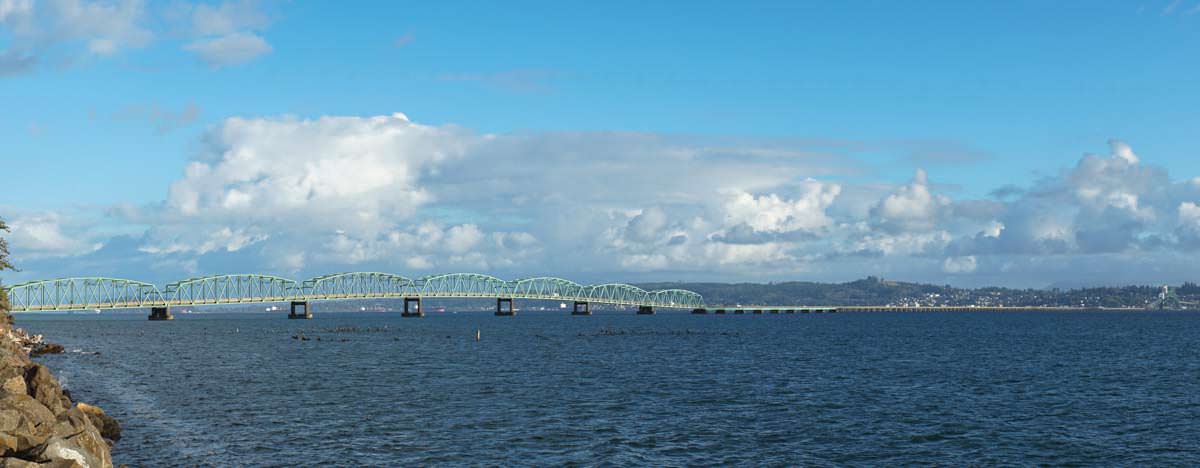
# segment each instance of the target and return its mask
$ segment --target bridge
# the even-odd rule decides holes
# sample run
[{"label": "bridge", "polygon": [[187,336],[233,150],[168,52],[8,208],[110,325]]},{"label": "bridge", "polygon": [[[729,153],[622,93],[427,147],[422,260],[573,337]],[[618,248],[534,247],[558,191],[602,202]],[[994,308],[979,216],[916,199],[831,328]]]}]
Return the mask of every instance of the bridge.
[{"label": "bridge", "polygon": [[653,314],[655,308],[704,309],[704,301],[700,293],[679,289],[647,291],[632,285],[620,283],[584,285],[560,278],[546,276],[525,278],[509,281],[485,274],[471,273],[438,274],[417,279],[381,272],[347,272],[320,276],[301,281],[271,275],[245,274],[201,276],[174,282],[161,288],[149,283],[127,279],[96,277],[64,278],[26,282],[5,289],[13,312],[125,309],[150,308],[149,320],[171,320],[171,307],[183,307],[226,304],[291,303],[289,318],[312,318],[311,302],[362,299],[403,299],[405,317],[424,317],[421,301],[427,298],[496,298],[496,316],[515,316],[514,300],[544,300],[573,302],[572,315],[591,315],[590,304],[601,304],[638,307],[638,314]]}]

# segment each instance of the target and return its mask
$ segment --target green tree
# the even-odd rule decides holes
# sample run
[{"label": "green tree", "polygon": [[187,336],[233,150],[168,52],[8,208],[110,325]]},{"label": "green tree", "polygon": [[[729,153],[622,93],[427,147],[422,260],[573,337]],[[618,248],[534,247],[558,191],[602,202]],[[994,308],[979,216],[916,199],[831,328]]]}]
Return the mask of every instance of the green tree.
[{"label": "green tree", "polygon": [[[6,239],[0,236],[0,271],[15,269],[9,259],[9,253]],[[9,309],[9,303],[6,291],[0,282],[0,312],[7,312]],[[9,229],[3,219],[0,219],[0,231],[7,232]]]}]

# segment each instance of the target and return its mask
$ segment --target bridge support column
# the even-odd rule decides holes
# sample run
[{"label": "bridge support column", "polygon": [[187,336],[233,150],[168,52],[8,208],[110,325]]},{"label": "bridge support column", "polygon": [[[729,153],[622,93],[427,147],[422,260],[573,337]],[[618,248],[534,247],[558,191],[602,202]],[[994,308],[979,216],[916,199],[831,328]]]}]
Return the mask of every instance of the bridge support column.
[{"label": "bridge support column", "polygon": [[639,306],[637,313],[639,315],[653,315],[655,312],[653,306]]},{"label": "bridge support column", "polygon": [[423,309],[421,306],[421,297],[404,297],[404,306],[402,314],[402,317],[423,317],[424,315]]},{"label": "bridge support column", "polygon": [[[512,298],[497,298],[497,303],[495,315],[498,316],[515,316],[516,312],[514,307]],[[502,306],[507,303],[507,307],[506,309]]]},{"label": "bridge support column", "polygon": [[173,320],[173,317],[168,306],[164,306],[160,307],[151,307],[151,313],[148,318],[149,320],[154,321],[160,321]]},{"label": "bridge support column", "polygon": [[[311,311],[310,304],[308,301],[291,301],[290,310],[288,317],[290,319],[312,319],[313,315]],[[298,307],[302,308],[302,312],[297,313]]]},{"label": "bridge support column", "polygon": [[700,315],[708,313],[707,309],[703,308],[697,308],[693,309],[692,314]]},{"label": "bridge support column", "polygon": [[591,315],[590,308],[590,302],[585,302],[575,301],[572,313],[572,315]]},{"label": "bridge support column", "polygon": [[717,314],[726,314],[727,312],[727,310],[722,308],[720,309],[716,309],[715,312]]}]

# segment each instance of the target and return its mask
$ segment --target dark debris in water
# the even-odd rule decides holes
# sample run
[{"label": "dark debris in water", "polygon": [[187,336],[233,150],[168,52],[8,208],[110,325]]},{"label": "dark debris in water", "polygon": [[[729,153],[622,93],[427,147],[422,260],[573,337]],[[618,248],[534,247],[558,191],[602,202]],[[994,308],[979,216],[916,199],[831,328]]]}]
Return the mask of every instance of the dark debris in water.
[{"label": "dark debris in water", "polygon": [[605,327],[594,333],[579,332],[578,337],[620,336],[736,336],[740,333],[729,331],[703,331],[686,329],[684,330],[629,330],[617,328]]}]

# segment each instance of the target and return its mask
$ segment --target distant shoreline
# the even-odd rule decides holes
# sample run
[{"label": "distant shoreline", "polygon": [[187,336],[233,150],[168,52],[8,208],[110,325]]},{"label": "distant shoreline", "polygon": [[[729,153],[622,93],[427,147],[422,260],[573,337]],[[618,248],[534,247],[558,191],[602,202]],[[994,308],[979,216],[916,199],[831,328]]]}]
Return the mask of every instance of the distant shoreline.
[{"label": "distant shoreline", "polygon": [[1195,309],[1151,309],[1139,307],[1074,307],[1052,306],[1033,307],[1025,306],[834,306],[841,312],[954,312],[967,311],[1000,312],[1039,311],[1079,312],[1104,311],[1127,312],[1151,312],[1174,311],[1186,311]]}]

